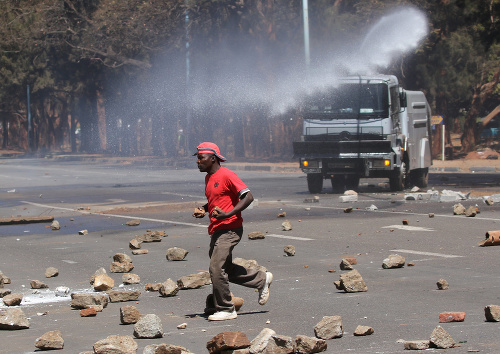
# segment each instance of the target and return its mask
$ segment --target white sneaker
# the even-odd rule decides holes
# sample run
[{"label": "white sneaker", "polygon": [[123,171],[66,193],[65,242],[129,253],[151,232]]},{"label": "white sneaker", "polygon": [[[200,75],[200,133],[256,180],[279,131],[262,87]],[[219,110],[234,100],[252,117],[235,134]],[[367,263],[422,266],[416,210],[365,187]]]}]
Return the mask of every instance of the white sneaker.
[{"label": "white sneaker", "polygon": [[258,303],[261,305],[265,305],[267,302],[269,298],[269,288],[273,280],[273,274],[270,272],[266,272],[266,280],[264,286],[260,289],[259,290],[259,296]]},{"label": "white sneaker", "polygon": [[210,321],[220,321],[229,320],[237,318],[237,313],[234,309],[232,312],[222,311],[217,312],[209,316],[208,319]]}]

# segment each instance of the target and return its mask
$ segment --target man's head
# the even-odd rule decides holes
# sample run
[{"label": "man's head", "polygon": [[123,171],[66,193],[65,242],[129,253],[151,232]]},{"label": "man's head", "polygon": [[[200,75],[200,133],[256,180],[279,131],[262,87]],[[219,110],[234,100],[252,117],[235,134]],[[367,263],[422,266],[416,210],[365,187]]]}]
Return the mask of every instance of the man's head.
[{"label": "man's head", "polygon": [[204,142],[197,146],[197,151],[193,156],[197,155],[201,153],[207,153],[215,155],[220,161],[226,161],[226,158],[221,155],[220,152],[219,148],[216,144],[209,142]]},{"label": "man's head", "polygon": [[215,173],[220,166],[220,161],[224,161],[227,159],[220,154],[220,150],[216,144],[208,142],[205,142],[200,144],[197,148],[197,152],[192,156],[197,156],[197,164],[200,172]]}]

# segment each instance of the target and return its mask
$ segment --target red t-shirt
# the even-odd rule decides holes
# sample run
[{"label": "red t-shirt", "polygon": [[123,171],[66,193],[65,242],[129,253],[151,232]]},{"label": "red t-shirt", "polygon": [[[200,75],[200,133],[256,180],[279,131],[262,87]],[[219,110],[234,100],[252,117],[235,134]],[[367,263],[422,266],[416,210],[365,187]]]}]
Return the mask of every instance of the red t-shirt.
[{"label": "red t-shirt", "polygon": [[232,229],[242,227],[243,220],[240,213],[234,215],[228,218],[218,220],[211,216],[213,210],[217,206],[225,212],[231,211],[238,202],[242,195],[249,191],[247,187],[235,173],[228,169],[221,166],[217,172],[211,175],[207,174],[205,178],[205,185],[206,183],[205,193],[208,203],[208,211],[210,218],[210,224],[208,228],[208,232],[211,236],[215,231],[223,229]]}]

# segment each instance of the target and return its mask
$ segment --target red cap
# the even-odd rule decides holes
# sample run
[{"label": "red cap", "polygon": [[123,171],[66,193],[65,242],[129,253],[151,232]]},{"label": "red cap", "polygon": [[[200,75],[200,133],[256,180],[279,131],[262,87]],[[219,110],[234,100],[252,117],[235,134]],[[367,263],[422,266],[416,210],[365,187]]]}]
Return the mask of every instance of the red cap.
[{"label": "red cap", "polygon": [[222,161],[226,161],[226,158],[221,155],[220,152],[219,148],[216,144],[209,142],[204,142],[197,146],[197,151],[193,156],[198,154],[200,153],[204,153],[215,154],[215,155],[218,159]]}]

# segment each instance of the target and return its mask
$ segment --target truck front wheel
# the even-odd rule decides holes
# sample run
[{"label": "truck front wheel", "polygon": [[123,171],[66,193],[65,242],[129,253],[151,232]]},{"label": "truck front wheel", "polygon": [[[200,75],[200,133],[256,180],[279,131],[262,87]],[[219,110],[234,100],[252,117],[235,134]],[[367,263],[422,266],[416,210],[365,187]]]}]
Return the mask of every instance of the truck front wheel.
[{"label": "truck front wheel", "polygon": [[307,174],[307,177],[308,189],[311,194],[319,193],[322,191],[323,185],[323,176],[322,174],[318,174],[314,173],[316,174]]},{"label": "truck front wheel", "polygon": [[391,176],[389,180],[390,184],[390,190],[393,191],[401,191],[405,188],[406,184],[407,176],[406,163],[402,162],[400,168],[394,170],[394,174]]}]

